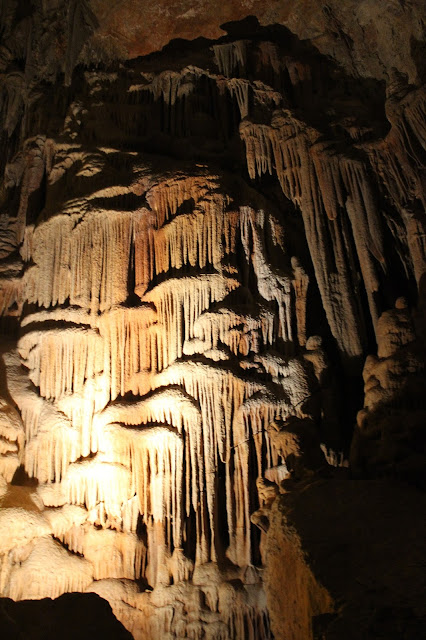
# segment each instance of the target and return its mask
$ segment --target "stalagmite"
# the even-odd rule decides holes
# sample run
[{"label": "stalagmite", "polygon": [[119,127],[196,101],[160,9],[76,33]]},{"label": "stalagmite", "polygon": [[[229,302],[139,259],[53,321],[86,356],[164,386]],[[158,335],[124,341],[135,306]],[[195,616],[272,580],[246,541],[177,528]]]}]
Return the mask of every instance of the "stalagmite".
[{"label": "stalagmite", "polygon": [[[424,363],[417,350],[418,341],[413,322],[412,315],[405,298],[401,297],[396,300],[394,308],[383,313],[377,323],[378,344],[377,355],[370,354],[366,359],[363,372],[364,388],[364,406],[357,414],[357,426],[352,444],[351,455],[351,462],[354,468],[358,468],[363,464],[372,462],[385,473],[390,469],[404,467],[410,469],[411,473],[417,473],[421,463],[418,457],[418,439],[421,433],[424,415],[422,401],[426,377]],[[405,444],[406,458],[400,463],[395,443],[402,440]],[[405,416],[402,422],[401,415]]]}]

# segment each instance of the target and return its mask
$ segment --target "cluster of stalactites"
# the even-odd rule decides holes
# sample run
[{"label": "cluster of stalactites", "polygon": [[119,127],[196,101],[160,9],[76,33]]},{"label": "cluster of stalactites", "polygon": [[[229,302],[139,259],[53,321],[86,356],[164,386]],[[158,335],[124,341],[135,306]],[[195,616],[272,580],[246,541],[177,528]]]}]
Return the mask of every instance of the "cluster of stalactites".
[{"label": "cluster of stalactites", "polygon": [[182,355],[184,342],[194,337],[194,326],[196,319],[214,303],[222,300],[231,291],[237,288],[239,284],[235,279],[225,278],[218,274],[204,274],[197,277],[190,277],[168,280],[154,288],[151,292],[146,293],[143,299],[153,303],[156,307],[158,315],[157,338],[157,355],[158,363],[157,370],[160,371]]},{"label": "cluster of stalactites", "polygon": [[[135,232],[135,269],[136,291],[141,297],[155,277],[168,272],[172,269],[178,270],[185,266],[196,267],[203,269],[208,265],[218,270],[223,256],[222,235],[226,235],[226,244],[231,251],[230,240],[229,217],[225,213],[227,198],[218,192],[211,179],[197,176],[172,180],[152,187],[147,193],[146,197],[151,209],[151,214],[141,218]],[[178,210],[186,205],[186,209],[180,214]]]},{"label": "cluster of stalactites", "polygon": [[[83,312],[38,312],[33,321],[48,319],[75,322],[70,328],[27,332],[19,342],[20,353],[41,396],[54,403],[59,420],[53,429],[40,429],[25,397],[20,403],[29,440],[25,465],[29,474],[47,482],[62,482],[67,499],[92,511],[101,502],[110,522],[119,519],[123,507],[135,491],[145,520],[174,523],[169,545],[182,545],[182,510],[200,512],[197,527],[197,558],[202,562],[216,558],[215,500],[217,463],[235,457],[235,478],[228,472],[226,487],[231,546],[228,554],[241,565],[251,562],[248,484],[249,466],[248,440],[255,438],[259,473],[277,462],[266,433],[267,420],[283,416],[278,401],[265,411],[247,406],[240,416],[237,411],[258,387],[212,366],[200,380],[197,372],[175,376],[172,363],[204,342],[201,354],[217,353],[224,346],[244,357],[272,346],[278,334],[287,342],[291,342],[291,278],[268,266],[265,235],[274,231],[278,221],[248,207],[227,211],[227,199],[219,194],[212,179],[194,177],[171,180],[150,189],[146,198],[152,210],[114,216],[88,213],[78,222],[71,216],[58,216],[36,228],[26,242],[34,266],[28,269],[26,283],[27,299],[51,308],[68,301]],[[242,283],[223,271],[222,261],[235,253],[237,240],[242,243],[247,264],[252,264],[264,304],[277,303],[279,319],[278,332],[272,307],[260,307],[259,315],[210,312],[212,305],[223,300]],[[111,405],[101,414],[107,402],[131,391],[142,396],[161,386],[178,385],[199,404],[200,411],[194,410],[178,419],[184,401],[172,399],[169,411],[152,397],[130,406]],[[136,288],[146,304],[135,308],[116,305],[127,296],[127,271],[128,255],[133,236],[135,245]],[[111,426],[116,412],[129,427],[155,423],[177,429],[180,438],[167,437],[159,448],[146,446],[157,431]],[[77,462],[80,457],[98,452],[122,466],[129,459],[132,472],[103,485],[95,479],[108,470],[113,478],[120,470],[103,462]],[[146,290],[157,276],[185,266],[200,269],[208,266],[212,273],[168,279]],[[186,488],[173,498],[173,475],[180,468],[185,454]],[[36,269],[38,292],[31,288],[32,274]],[[283,248],[281,234],[274,233],[274,243]],[[97,244],[96,256],[91,256],[87,248]],[[85,270],[92,271],[88,283],[83,284]],[[121,445],[125,447],[120,458],[116,457]],[[266,460],[261,459],[263,447],[267,452]],[[84,328],[74,325],[79,321],[87,324]],[[46,415],[43,400],[38,401]],[[164,502],[171,495],[171,504]]]},{"label": "cluster of stalactites", "polygon": [[32,238],[27,238],[27,244],[33,249],[24,251],[35,264],[27,269],[24,278],[24,297],[27,301],[47,308],[63,304],[67,301],[72,305],[87,309],[94,313],[105,311],[125,300],[128,294],[128,281],[129,258],[132,249],[133,227],[132,214],[102,211],[86,215],[81,221],[78,216],[59,215],[41,224],[34,229]]},{"label": "cluster of stalactites", "polygon": [[74,526],[58,538],[66,544],[68,549],[82,556],[93,564],[93,580],[99,580],[111,578],[116,578],[132,580],[137,580],[143,575],[146,564],[146,548],[142,541],[137,537],[136,533],[122,532],[117,532],[110,529],[97,529],[87,526]]},{"label": "cluster of stalactites", "polygon": [[[385,266],[382,228],[372,185],[364,165],[358,160],[340,155],[332,147],[318,141],[318,134],[295,119],[290,112],[284,111],[275,115],[271,125],[259,125],[246,122],[241,125],[240,132],[246,146],[247,164],[250,176],[254,178],[263,174],[276,172],[285,195],[301,208],[307,238],[321,295],[330,325],[340,348],[348,357],[361,355],[363,347],[363,320],[361,311],[353,301],[352,290],[360,286],[352,277],[359,260],[373,324],[377,322],[376,294],[379,288],[379,273]],[[351,248],[353,244],[356,249],[356,255]]]},{"label": "cluster of stalactites", "polygon": [[232,570],[224,576],[214,564],[209,563],[196,568],[192,575],[192,580],[188,583],[187,562],[180,549],[176,549],[162,568],[172,574],[174,584],[179,584],[179,598],[176,598],[176,589],[161,589],[160,594],[147,592],[139,593],[135,586],[126,581],[117,581],[105,580],[94,583],[90,590],[109,600],[115,615],[125,624],[136,640],[147,638],[202,638],[224,640],[232,638],[247,638],[247,640],[270,640],[271,634],[265,598],[259,575],[254,567],[249,567],[243,576],[244,585],[236,576],[240,574]]},{"label": "cluster of stalactites", "polygon": [[[176,385],[183,388],[186,394],[195,399],[200,408],[200,416],[194,415],[195,420],[185,431],[187,482],[186,493],[186,512],[188,516],[191,505],[199,514],[200,526],[209,521],[210,526],[197,532],[201,561],[216,560],[218,546],[215,514],[217,509],[217,489],[219,461],[225,464],[225,497],[228,528],[230,543],[226,555],[240,567],[252,562],[252,553],[250,537],[250,498],[247,488],[250,484],[250,474],[263,475],[265,469],[278,464],[278,457],[271,447],[266,429],[269,420],[286,416],[293,410],[282,402],[276,402],[264,410],[259,406],[246,405],[247,400],[257,394],[265,400],[268,392],[261,384],[233,375],[227,368],[186,362],[171,366],[158,377],[158,382],[161,386]],[[253,469],[253,462],[250,458],[249,442],[254,442],[257,453],[257,468]],[[200,417],[203,428],[199,431]]]},{"label": "cluster of stalactites", "polygon": [[212,46],[213,47],[216,63],[218,66],[220,72],[224,75],[228,77],[232,75],[240,69],[245,70],[247,53],[247,42],[243,40],[227,43]]},{"label": "cluster of stalactites", "polygon": [[[63,545],[64,580],[46,584],[45,593],[37,580],[29,597],[56,594],[68,589],[83,590],[92,582],[146,579],[153,586],[189,580],[196,568],[228,558],[237,568],[251,566],[255,556],[252,540],[253,479],[284,464],[268,435],[268,423],[300,413],[298,406],[309,393],[308,385],[291,389],[292,365],[265,356],[278,342],[293,345],[295,327],[303,334],[307,281],[299,264],[294,270],[285,251],[285,238],[279,221],[265,210],[236,206],[220,192],[217,178],[203,175],[176,175],[146,188],[144,207],[121,213],[70,203],[63,212],[26,229],[21,253],[26,263],[22,298],[36,307],[22,321],[23,331],[18,343],[21,360],[28,371],[31,387],[16,362],[12,394],[21,412],[25,433],[22,463],[29,476],[39,479],[38,493],[53,522],[54,553]],[[212,610],[222,620],[224,639],[248,629],[253,637],[268,638],[269,631],[264,607],[232,605],[220,612],[212,600]],[[82,555],[74,582],[68,576],[68,557]],[[239,289],[248,293],[250,279],[258,283],[248,302],[237,303]],[[12,596],[23,597],[28,593],[18,571]],[[245,109],[245,90],[233,83],[241,109]],[[68,507],[80,511],[76,521],[60,515]],[[217,516],[219,509],[227,516],[225,535]],[[183,548],[193,545],[193,561],[183,555]],[[105,199],[119,191],[105,188]],[[27,568],[38,556],[35,547]],[[242,371],[234,371],[237,358]]]},{"label": "cluster of stalactites", "polygon": [[100,337],[96,331],[76,327],[71,329],[55,329],[48,331],[30,332],[23,336],[19,342],[20,354],[29,370],[29,376],[34,385],[39,388],[41,396],[48,399],[57,399],[66,394],[81,393],[86,381],[102,370],[102,363],[100,350],[101,342]]},{"label": "cluster of stalactites", "polygon": [[246,256],[247,263],[252,265],[257,279],[257,284],[259,292],[266,301],[275,301],[278,307],[279,329],[279,335],[284,341],[289,343],[293,342],[291,308],[291,278],[280,270],[272,268],[266,249],[266,237],[269,231],[266,222],[266,217],[263,211],[255,212],[251,207],[241,207],[240,211],[241,221],[241,237]]},{"label": "cluster of stalactites", "polygon": [[[134,108],[134,103],[147,105],[146,95],[150,93],[155,103],[163,103],[167,111],[170,129],[178,136],[186,135],[191,109],[191,96],[196,96],[199,89],[208,82],[214,95],[215,118],[228,113],[228,117],[233,117],[226,107],[227,102],[221,99],[229,95],[230,101],[235,102],[242,121],[249,116],[254,106],[275,109],[283,103],[283,95],[259,79],[252,81],[240,76],[245,74],[247,50],[247,42],[239,41],[213,46],[214,55],[219,73],[209,71],[190,65],[178,71],[164,71],[158,74],[148,73],[141,73],[140,82],[132,82],[128,89],[130,107],[128,111],[114,112],[120,127],[128,134],[132,132],[140,119],[140,115]],[[274,70],[278,79],[282,65],[282,61],[272,43],[262,43],[258,51],[259,57],[258,64],[262,67],[268,64],[267,60],[273,60]],[[294,63],[289,66],[291,81],[296,85],[300,82]],[[222,100],[222,107],[218,106]]]},{"label": "cluster of stalactites", "polygon": [[219,349],[221,345],[226,345],[233,354],[246,356],[250,353],[257,353],[263,348],[274,343],[275,335],[275,317],[271,310],[265,308],[261,310],[258,316],[248,316],[228,308],[221,308],[216,312],[206,311],[197,318],[193,326],[194,340],[187,342],[184,346],[184,353],[190,355],[196,351],[209,352],[214,352]]},{"label": "cluster of stalactites", "polygon": [[426,271],[426,225],[423,214],[426,205],[423,180],[423,171],[424,161],[422,156],[426,149],[426,100],[423,88],[409,92],[401,101],[390,99],[387,103],[387,117],[393,126],[386,138],[378,143],[366,147],[372,167],[383,183],[383,188],[397,206],[403,222],[397,232],[401,236],[406,236],[408,246],[411,257],[414,275],[419,286]]}]

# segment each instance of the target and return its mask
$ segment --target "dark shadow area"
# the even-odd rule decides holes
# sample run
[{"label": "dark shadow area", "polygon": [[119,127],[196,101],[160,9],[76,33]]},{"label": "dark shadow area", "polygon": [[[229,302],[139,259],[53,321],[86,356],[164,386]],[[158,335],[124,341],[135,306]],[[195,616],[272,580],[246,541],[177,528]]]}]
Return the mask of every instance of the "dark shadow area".
[{"label": "dark shadow area", "polygon": [[7,598],[0,599],[0,637],[4,640],[131,640],[133,637],[115,617],[109,604],[97,595],[92,593],[85,594],[73,593],[67,593],[54,600],[48,599],[15,602]]},{"label": "dark shadow area", "polygon": [[426,42],[424,41],[418,40],[413,37],[410,39],[411,54],[416,66],[417,72],[422,83],[426,82],[426,67],[425,63],[426,57]]},{"label": "dark shadow area", "polygon": [[[312,572],[316,589],[325,587],[334,600],[334,612],[313,619],[316,640],[416,640],[425,637],[426,621],[424,614],[424,585],[425,495],[404,483],[393,480],[351,480],[343,471],[326,480],[306,481],[294,486],[292,492],[280,497],[280,526],[269,530],[268,535],[277,536],[267,570],[267,579],[275,595],[282,594],[273,603],[272,620],[279,620],[288,605],[284,602],[288,595],[286,575],[294,585],[297,576],[303,575],[304,565]],[[284,565],[300,543],[304,560],[299,564],[292,562],[290,572]],[[309,597],[315,602],[315,588],[311,585]],[[296,604],[296,609],[303,606],[303,597]]]},{"label": "dark shadow area", "polygon": [[27,473],[24,467],[21,464],[16,471],[11,482],[12,485],[17,486],[36,487],[38,486],[38,482],[37,478],[31,478]]}]

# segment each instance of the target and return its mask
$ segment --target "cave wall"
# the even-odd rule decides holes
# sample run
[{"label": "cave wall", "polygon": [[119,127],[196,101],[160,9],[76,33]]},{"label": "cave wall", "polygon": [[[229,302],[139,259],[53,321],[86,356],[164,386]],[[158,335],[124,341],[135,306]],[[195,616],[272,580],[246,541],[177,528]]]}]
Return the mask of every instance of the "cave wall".
[{"label": "cave wall", "polygon": [[[381,29],[373,26],[377,3],[331,3],[315,11],[301,2],[251,11],[230,3],[221,37],[216,14],[186,14],[183,5],[170,7],[154,42],[149,34],[157,26],[155,15],[125,2],[101,13],[99,2],[67,3],[5,3],[2,7],[1,89],[0,292],[2,343],[0,426],[0,594],[13,600],[53,598],[67,592],[94,592],[109,601],[115,614],[136,638],[304,638],[313,633],[312,618],[333,613],[342,586],[306,565],[305,542],[278,513],[286,512],[286,493],[304,491],[307,482],[341,473],[362,479],[392,478],[418,488],[424,486],[424,295],[426,264],[424,200],[425,99],[421,62],[421,7],[387,2]],[[390,28],[405,45],[388,47]],[[270,576],[281,557],[283,572]]]}]

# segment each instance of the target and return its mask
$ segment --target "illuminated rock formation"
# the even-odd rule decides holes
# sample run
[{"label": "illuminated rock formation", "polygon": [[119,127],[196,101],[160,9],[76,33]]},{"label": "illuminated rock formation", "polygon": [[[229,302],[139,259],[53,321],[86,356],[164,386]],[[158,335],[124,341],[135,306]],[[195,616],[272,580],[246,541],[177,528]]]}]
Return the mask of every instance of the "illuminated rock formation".
[{"label": "illuminated rock formation", "polygon": [[[42,50],[40,14],[52,28],[50,10],[39,8],[21,19],[24,32],[32,19],[36,44],[25,52],[32,75],[10,70],[16,26],[6,10],[3,22],[10,48],[2,59],[8,71],[2,95],[3,148],[0,223],[0,309],[5,337],[0,375],[0,594],[13,600],[55,598],[66,592],[93,592],[104,598],[135,639],[210,638],[229,640],[304,639],[312,630],[312,617],[334,612],[334,596],[305,564],[303,553],[280,519],[280,494],[347,464],[355,414],[360,411],[350,454],[354,472],[396,474],[420,485],[425,454],[417,450],[425,413],[420,390],[424,382],[424,311],[416,296],[424,291],[426,260],[422,157],[426,143],[424,91],[395,74],[384,89],[383,78],[355,78],[280,25],[262,28],[250,19],[218,40],[171,46],[155,56],[97,66],[93,55],[96,3],[73,2],[67,14],[67,47],[60,77],[54,60],[37,72],[33,57]],[[286,599],[281,632],[277,583],[289,590],[294,567],[296,608]],[[283,544],[284,568],[273,575],[271,563],[281,562],[276,544]],[[365,407],[357,388],[364,365]],[[401,402],[407,391],[419,406]],[[399,424],[409,409],[409,430]]]},{"label": "illuminated rock formation", "polygon": [[[269,421],[304,414],[303,405],[311,390],[303,358],[293,353],[292,324],[296,321],[290,259],[280,238],[282,225],[256,194],[256,208],[236,205],[234,194],[221,193],[219,178],[201,167],[183,173],[160,174],[139,155],[121,153],[120,163],[132,160],[131,187],[116,187],[118,175],[105,150],[102,156],[103,176],[110,176],[111,186],[88,173],[85,199],[77,204],[72,200],[25,232],[22,301],[28,311],[21,315],[22,332],[15,351],[4,355],[9,391],[23,419],[5,403],[5,436],[14,446],[13,467],[5,450],[5,479],[10,481],[19,463],[39,485],[27,494],[28,506],[1,510],[8,523],[21,517],[26,528],[34,522],[31,541],[14,536],[2,560],[3,595],[17,599],[55,597],[64,592],[92,590],[107,597],[116,613],[136,637],[188,636],[193,628],[219,629],[223,637],[243,637],[245,627],[256,637],[269,637],[268,619],[262,591],[256,538],[249,518],[256,504],[256,478],[283,463],[267,435]],[[50,163],[46,200],[55,186],[66,147],[49,139]],[[110,208],[117,192],[138,193],[136,209],[122,212]],[[194,604],[175,611],[176,590]],[[86,156],[73,145],[74,162],[68,161],[67,173]],[[258,290],[248,290],[250,271],[257,278]],[[150,585],[152,592],[135,587],[139,579]],[[290,355],[278,358],[277,347]]]}]

